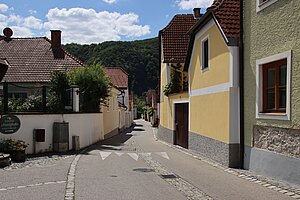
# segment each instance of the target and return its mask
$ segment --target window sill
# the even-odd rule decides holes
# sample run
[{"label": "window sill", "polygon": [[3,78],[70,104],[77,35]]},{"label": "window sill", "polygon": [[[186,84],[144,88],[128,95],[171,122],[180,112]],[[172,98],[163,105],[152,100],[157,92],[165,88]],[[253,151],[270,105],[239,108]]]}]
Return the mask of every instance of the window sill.
[{"label": "window sill", "polygon": [[286,113],[258,113],[256,117],[258,119],[263,119],[278,120],[283,120],[287,121],[291,119],[290,118],[288,114]]},{"label": "window sill", "polygon": [[202,71],[202,73],[209,71],[209,67],[205,67],[207,68],[201,69]]},{"label": "window sill", "polygon": [[268,1],[264,1],[266,2],[259,3],[258,7],[260,7],[260,8],[266,4],[270,2]]},{"label": "window sill", "polygon": [[264,9],[276,2],[279,0],[269,0],[265,2],[261,3],[260,4],[259,0],[257,0],[257,7],[256,11],[259,12]]}]

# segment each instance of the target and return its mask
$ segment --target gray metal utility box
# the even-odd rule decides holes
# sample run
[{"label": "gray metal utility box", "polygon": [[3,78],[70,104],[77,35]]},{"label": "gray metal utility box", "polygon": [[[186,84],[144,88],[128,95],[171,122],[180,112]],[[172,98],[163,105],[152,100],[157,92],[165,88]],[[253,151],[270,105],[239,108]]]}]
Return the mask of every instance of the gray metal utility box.
[{"label": "gray metal utility box", "polygon": [[69,150],[69,123],[67,122],[54,122],[53,127],[53,151],[58,152],[65,152]]}]

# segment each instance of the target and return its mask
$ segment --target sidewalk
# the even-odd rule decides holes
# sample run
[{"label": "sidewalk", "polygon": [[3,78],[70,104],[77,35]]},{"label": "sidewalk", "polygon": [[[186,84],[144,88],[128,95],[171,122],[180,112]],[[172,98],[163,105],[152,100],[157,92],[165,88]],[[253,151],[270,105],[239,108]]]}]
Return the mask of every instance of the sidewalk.
[{"label": "sidewalk", "polygon": [[137,124],[142,124],[144,129],[148,134],[145,135],[146,139],[138,136],[136,139],[140,147],[141,151],[148,152],[154,149],[157,151],[167,152],[170,158],[169,160],[158,157],[155,159],[162,165],[177,176],[182,178],[201,190],[206,194],[214,199],[226,199],[230,200],[235,199],[239,200],[242,199],[279,199],[300,199],[300,192],[299,188],[283,185],[285,184],[271,184],[270,181],[264,178],[258,178],[250,173],[239,170],[228,169],[212,162],[205,160],[189,151],[184,149],[175,147],[172,145],[166,145],[165,143],[156,141],[153,136],[155,129],[151,128],[149,123],[138,119]]}]

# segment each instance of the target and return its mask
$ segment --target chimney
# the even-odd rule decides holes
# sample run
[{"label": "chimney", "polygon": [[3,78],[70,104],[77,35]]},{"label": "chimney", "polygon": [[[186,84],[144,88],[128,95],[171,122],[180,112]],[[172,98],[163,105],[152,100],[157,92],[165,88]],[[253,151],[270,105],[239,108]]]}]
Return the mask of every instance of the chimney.
[{"label": "chimney", "polygon": [[61,48],[61,31],[59,30],[51,30],[51,47],[54,48]]},{"label": "chimney", "polygon": [[11,38],[11,37],[13,34],[12,28],[11,30],[9,27],[6,27],[3,31],[4,36],[7,38]]},{"label": "chimney", "polygon": [[200,10],[202,9],[200,8],[195,8],[193,9],[194,15],[195,20],[196,19],[200,19],[201,15]]}]

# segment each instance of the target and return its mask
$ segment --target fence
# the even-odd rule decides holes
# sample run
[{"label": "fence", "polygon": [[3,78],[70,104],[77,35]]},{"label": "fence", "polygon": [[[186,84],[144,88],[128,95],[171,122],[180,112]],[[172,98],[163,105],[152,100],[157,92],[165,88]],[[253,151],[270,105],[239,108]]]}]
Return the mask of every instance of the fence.
[{"label": "fence", "polygon": [[[57,101],[57,97],[49,92],[49,88],[47,85],[43,85],[31,83],[23,83],[21,84],[9,83],[3,82],[3,92],[1,98],[1,111],[5,114],[9,112],[48,112],[52,113],[61,112],[72,112],[74,107],[74,88],[70,88],[65,91],[65,97],[64,101],[60,102]],[[62,109],[58,108],[62,107]]]}]

